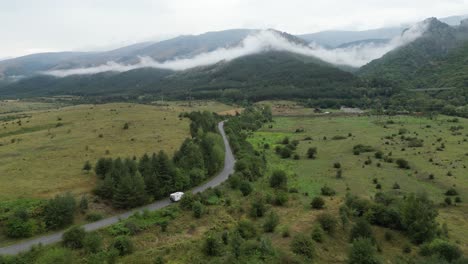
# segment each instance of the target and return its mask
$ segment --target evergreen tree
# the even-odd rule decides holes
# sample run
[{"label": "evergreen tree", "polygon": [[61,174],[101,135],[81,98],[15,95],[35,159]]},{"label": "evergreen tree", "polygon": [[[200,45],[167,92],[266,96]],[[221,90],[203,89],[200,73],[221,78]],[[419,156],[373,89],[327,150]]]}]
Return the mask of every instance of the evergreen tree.
[{"label": "evergreen tree", "polygon": [[131,186],[132,182],[131,177],[128,173],[125,176],[121,178],[120,182],[119,182],[114,190],[113,201],[113,206],[117,208],[121,208],[124,209],[129,208],[131,207],[129,201],[129,199],[131,195]]},{"label": "evergreen tree", "polygon": [[104,178],[106,174],[110,172],[112,170],[113,162],[111,158],[107,159],[105,158],[100,158],[97,162],[95,166],[95,173],[102,178]]},{"label": "evergreen tree", "polygon": [[113,161],[112,171],[111,169],[110,175],[116,183],[120,182],[121,178],[127,173],[127,169],[123,162],[122,162],[121,158],[118,158]]},{"label": "evergreen tree", "polygon": [[163,197],[169,193],[173,190],[174,182],[174,169],[170,159],[165,152],[161,150],[158,154],[157,159],[157,163],[156,172],[157,170],[156,179],[156,183],[158,187],[155,191],[155,198],[157,199]]},{"label": "evergreen tree", "polygon": [[131,175],[135,175],[136,171],[138,170],[138,166],[136,162],[137,161],[131,160],[133,159],[126,158],[124,162],[125,167],[127,168],[127,173],[128,171]]},{"label": "evergreen tree", "polygon": [[148,175],[152,175],[152,166],[150,157],[145,153],[140,159],[138,163],[138,170],[145,179]]},{"label": "evergreen tree", "polygon": [[113,205],[117,208],[132,208],[144,204],[146,200],[146,196],[144,180],[138,171],[135,175],[131,175],[127,173],[123,176],[121,180],[117,185],[114,191],[113,200]]},{"label": "evergreen tree", "polygon": [[205,170],[205,167],[203,153],[199,145],[197,145],[194,141],[190,139],[186,139],[182,145],[180,149],[174,156],[174,162],[177,166],[177,167],[182,169],[186,171],[189,171],[196,168],[197,169]]}]

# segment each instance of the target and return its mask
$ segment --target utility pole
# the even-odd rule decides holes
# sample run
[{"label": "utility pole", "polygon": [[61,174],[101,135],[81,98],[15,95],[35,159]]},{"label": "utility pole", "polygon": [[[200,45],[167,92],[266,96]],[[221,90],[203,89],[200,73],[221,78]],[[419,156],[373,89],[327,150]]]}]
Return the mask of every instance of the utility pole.
[{"label": "utility pole", "polygon": [[192,101],[193,97],[191,95],[191,89],[190,87],[187,91],[187,95],[186,99],[187,99],[189,103],[189,107],[193,106],[192,105]]}]

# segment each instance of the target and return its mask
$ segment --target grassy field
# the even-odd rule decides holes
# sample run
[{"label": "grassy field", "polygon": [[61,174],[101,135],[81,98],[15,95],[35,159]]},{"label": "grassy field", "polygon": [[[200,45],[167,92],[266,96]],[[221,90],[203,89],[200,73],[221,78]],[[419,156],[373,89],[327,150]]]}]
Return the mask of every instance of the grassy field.
[{"label": "grassy field", "polygon": [[[341,197],[346,193],[347,189],[352,193],[365,197],[371,197],[378,191],[388,191],[403,195],[410,192],[426,192],[437,203],[442,203],[445,197],[444,192],[453,186],[459,193],[463,203],[448,207],[440,206],[439,222],[448,224],[452,239],[459,242],[464,251],[468,253],[468,207],[465,202],[468,198],[468,178],[466,166],[468,165],[468,136],[466,130],[460,129],[461,134],[452,133],[450,128],[454,126],[468,127],[468,120],[460,118],[459,123],[448,122],[449,117],[440,117],[436,120],[405,116],[389,118],[348,116],[350,117],[276,117],[272,128],[265,127],[251,137],[250,141],[259,149],[263,149],[264,144],[270,144],[270,149],[266,153],[272,167],[284,169],[290,173],[290,186],[298,189],[300,193],[308,193],[311,197],[319,194],[321,187],[325,185],[333,187]],[[375,151],[358,155],[353,155],[353,146],[359,144],[369,145],[380,151],[394,159],[403,158],[409,161],[411,169],[399,169],[395,163],[388,163],[374,157]],[[286,136],[292,140],[296,139],[300,141],[296,153],[300,155],[300,160],[282,159],[274,152],[274,148]],[[399,133],[400,128],[408,131],[405,135],[424,140],[423,147],[408,147],[407,141],[401,139]],[[307,159],[306,152],[309,147],[318,147],[318,158],[314,160]],[[336,179],[336,170],[333,166],[335,162],[341,163],[342,179]],[[442,152],[436,150],[442,143],[446,146]],[[382,186],[381,190],[376,189],[375,179]],[[392,187],[397,182],[401,188],[395,191]],[[369,158],[373,161],[368,166],[363,163]],[[305,131],[297,134],[296,129],[302,129]],[[332,139],[336,136],[342,136],[343,139]],[[434,180],[429,179],[430,174],[434,174]],[[452,176],[448,176],[449,171]]]},{"label": "grassy field", "polygon": [[[93,173],[87,174],[81,170],[84,162],[88,160],[93,164],[99,157],[126,157],[139,156],[147,152],[156,152],[162,149],[171,154],[176,151],[184,139],[189,136],[189,120],[177,117],[181,112],[199,110],[225,111],[232,107],[214,102],[195,102],[190,106],[183,102],[173,102],[163,106],[157,105],[153,106],[133,104],[117,103],[100,105],[86,105],[70,106],[57,109],[26,111],[21,113],[21,118],[0,122],[0,199],[4,201],[22,198],[47,198],[63,192],[83,193],[88,192],[93,188],[96,179]],[[4,110],[1,106],[0,111],[11,111],[12,107],[19,102],[8,102]],[[34,109],[38,103],[32,103],[29,107],[23,102],[20,109]],[[129,123],[129,129],[123,129],[125,123]]]},{"label": "grassy field", "polygon": [[62,103],[53,103],[37,102],[33,101],[11,100],[6,100],[4,101],[0,101],[0,114],[13,113],[23,112],[28,111],[42,110],[58,108],[64,106],[64,104]]},{"label": "grassy field", "polygon": [[[268,162],[268,170],[265,176],[252,183],[255,192],[244,197],[238,189],[231,189],[226,182],[220,188],[220,197],[212,190],[208,190],[203,194],[211,204],[205,206],[201,219],[195,218],[191,210],[184,211],[174,204],[162,210],[137,216],[108,228],[98,231],[108,247],[129,221],[142,229],[129,237],[135,245],[135,253],[119,258],[119,263],[155,263],[158,257],[163,257],[165,263],[219,263],[220,258],[206,256],[202,251],[207,234],[214,232],[219,234],[225,230],[234,231],[240,220],[247,219],[252,222],[258,235],[256,239],[246,241],[243,246],[244,253],[250,247],[254,249],[259,243],[258,237],[267,238],[280,256],[286,256],[280,263],[297,263],[285,261],[293,257],[290,246],[293,237],[299,234],[310,234],[317,222],[317,217],[324,212],[337,216],[347,191],[369,199],[378,191],[372,180],[376,179],[382,186],[382,191],[389,191],[401,195],[411,192],[425,191],[438,203],[443,202],[445,190],[454,185],[463,202],[455,206],[439,206],[439,222],[448,224],[451,240],[458,243],[466,255],[467,251],[467,184],[466,174],[467,152],[466,132],[460,130],[454,134],[449,129],[453,126],[468,126],[468,120],[460,119],[458,123],[448,122],[449,117],[440,117],[436,120],[405,116],[389,118],[381,118],[362,116],[332,116],[288,117],[274,117],[274,122],[251,134],[248,140],[261,152],[265,151]],[[275,190],[270,187],[269,178],[273,170],[279,168],[288,171],[288,187],[299,190],[288,194],[289,200],[282,206],[267,202],[266,207],[267,213],[274,212],[279,216],[279,224],[273,233],[264,233],[262,227],[267,217],[256,218],[249,216],[251,203],[261,197],[273,197]],[[373,225],[373,232],[378,242],[379,256],[385,263],[407,263],[420,258],[417,246],[410,243],[408,237],[399,232]],[[315,254],[313,263],[346,263],[351,245],[349,241],[350,226],[344,228],[339,224],[334,234],[326,234],[322,243],[315,243]],[[394,159],[405,158],[410,162],[411,170],[398,169],[395,163],[388,163],[374,157],[375,151],[354,155],[352,149],[357,144],[369,145],[387,155],[391,152]],[[286,136],[300,141],[296,152],[299,156],[299,160],[280,158],[275,152],[275,147]],[[324,184],[333,187],[337,192],[337,196],[325,197],[325,210],[311,210],[310,202]],[[403,127],[408,131],[404,136],[414,136],[424,140],[423,146],[412,148],[398,134]],[[74,250],[72,254],[79,264],[90,255],[81,250]],[[306,152],[309,147],[318,147],[317,160],[307,159]],[[341,180],[336,178],[335,162],[341,162],[343,173]],[[222,256],[229,256],[231,250],[230,246],[221,245]],[[402,253],[403,245],[410,245],[412,252]],[[163,231],[159,223],[168,220],[167,230]],[[443,142],[446,146],[442,152],[436,150]],[[401,188],[395,191],[392,187],[396,181]],[[385,238],[389,232],[394,239],[389,240]],[[429,180],[429,173],[434,173],[434,180]],[[363,165],[370,156],[371,164]],[[449,170],[453,176],[446,176]],[[344,136],[338,140],[334,136]],[[264,148],[265,144],[269,145],[268,149]]]}]

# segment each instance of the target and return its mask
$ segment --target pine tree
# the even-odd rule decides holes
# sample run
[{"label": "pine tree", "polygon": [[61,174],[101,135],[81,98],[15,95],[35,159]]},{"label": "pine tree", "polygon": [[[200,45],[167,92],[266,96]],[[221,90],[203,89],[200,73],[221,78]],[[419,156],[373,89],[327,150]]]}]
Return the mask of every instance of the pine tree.
[{"label": "pine tree", "polygon": [[138,170],[145,179],[147,176],[152,174],[151,169],[151,161],[148,155],[148,154],[145,153],[140,159],[138,163]]},{"label": "pine tree", "polygon": [[112,177],[109,172],[109,174],[107,174],[99,189],[99,195],[103,198],[107,199],[111,199],[113,196],[114,187],[115,183]]},{"label": "pine tree", "polygon": [[125,173],[121,180],[117,185],[114,191],[113,200],[113,205],[117,208],[131,208],[142,205],[146,202],[146,197],[145,184],[141,175],[138,171],[135,175],[130,175],[129,173]]},{"label": "pine tree", "polygon": [[114,190],[113,201],[113,206],[117,208],[121,208],[124,209],[129,208],[131,207],[130,202],[130,198],[132,190],[132,178],[129,174],[125,174],[120,180],[120,182],[119,182]]},{"label": "pine tree", "polygon": [[106,174],[110,172],[112,169],[113,163],[112,159],[100,158],[97,162],[95,166],[95,173],[102,178],[104,178]]},{"label": "pine tree", "polygon": [[121,179],[126,172],[127,174],[127,169],[123,162],[122,162],[121,158],[118,158],[114,160],[113,165],[111,172],[111,176],[116,183],[120,182]]},{"label": "pine tree", "polygon": [[141,174],[137,171],[134,176],[132,176],[133,183],[132,188],[132,194],[131,207],[134,207],[142,205],[147,201],[147,195],[146,193],[144,180]]},{"label": "pine tree", "polygon": [[136,161],[133,160],[129,158],[126,158],[124,162],[124,166],[126,167],[127,171],[128,172],[132,175],[135,175],[136,171],[137,173],[138,167]]},{"label": "pine tree", "polygon": [[156,182],[158,187],[155,193],[156,193],[155,197],[160,198],[170,193],[173,189],[173,183],[174,169],[169,158],[165,152],[161,150],[158,155],[157,160],[157,167]]}]

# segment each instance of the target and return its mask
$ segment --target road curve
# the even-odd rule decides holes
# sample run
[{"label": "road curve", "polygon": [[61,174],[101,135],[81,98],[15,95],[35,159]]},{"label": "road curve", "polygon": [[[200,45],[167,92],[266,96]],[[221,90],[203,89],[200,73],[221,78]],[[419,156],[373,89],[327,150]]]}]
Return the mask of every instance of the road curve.
[{"label": "road curve", "polygon": [[[218,124],[218,128],[221,135],[225,146],[225,157],[223,170],[216,176],[212,178],[207,182],[191,190],[192,193],[196,193],[201,192],[211,187],[215,187],[228,179],[229,175],[233,173],[234,169],[235,159],[230,146],[224,130],[224,121],[219,123]],[[168,197],[166,198],[144,206],[107,218],[91,223],[83,225],[84,229],[87,231],[92,231],[109,226],[129,217],[135,213],[145,210],[154,211],[163,208],[172,204]],[[15,244],[1,248],[0,249],[0,255],[13,255],[30,249],[34,245],[40,244],[45,245],[59,242],[61,240],[64,230],[56,233],[42,236]]]}]

